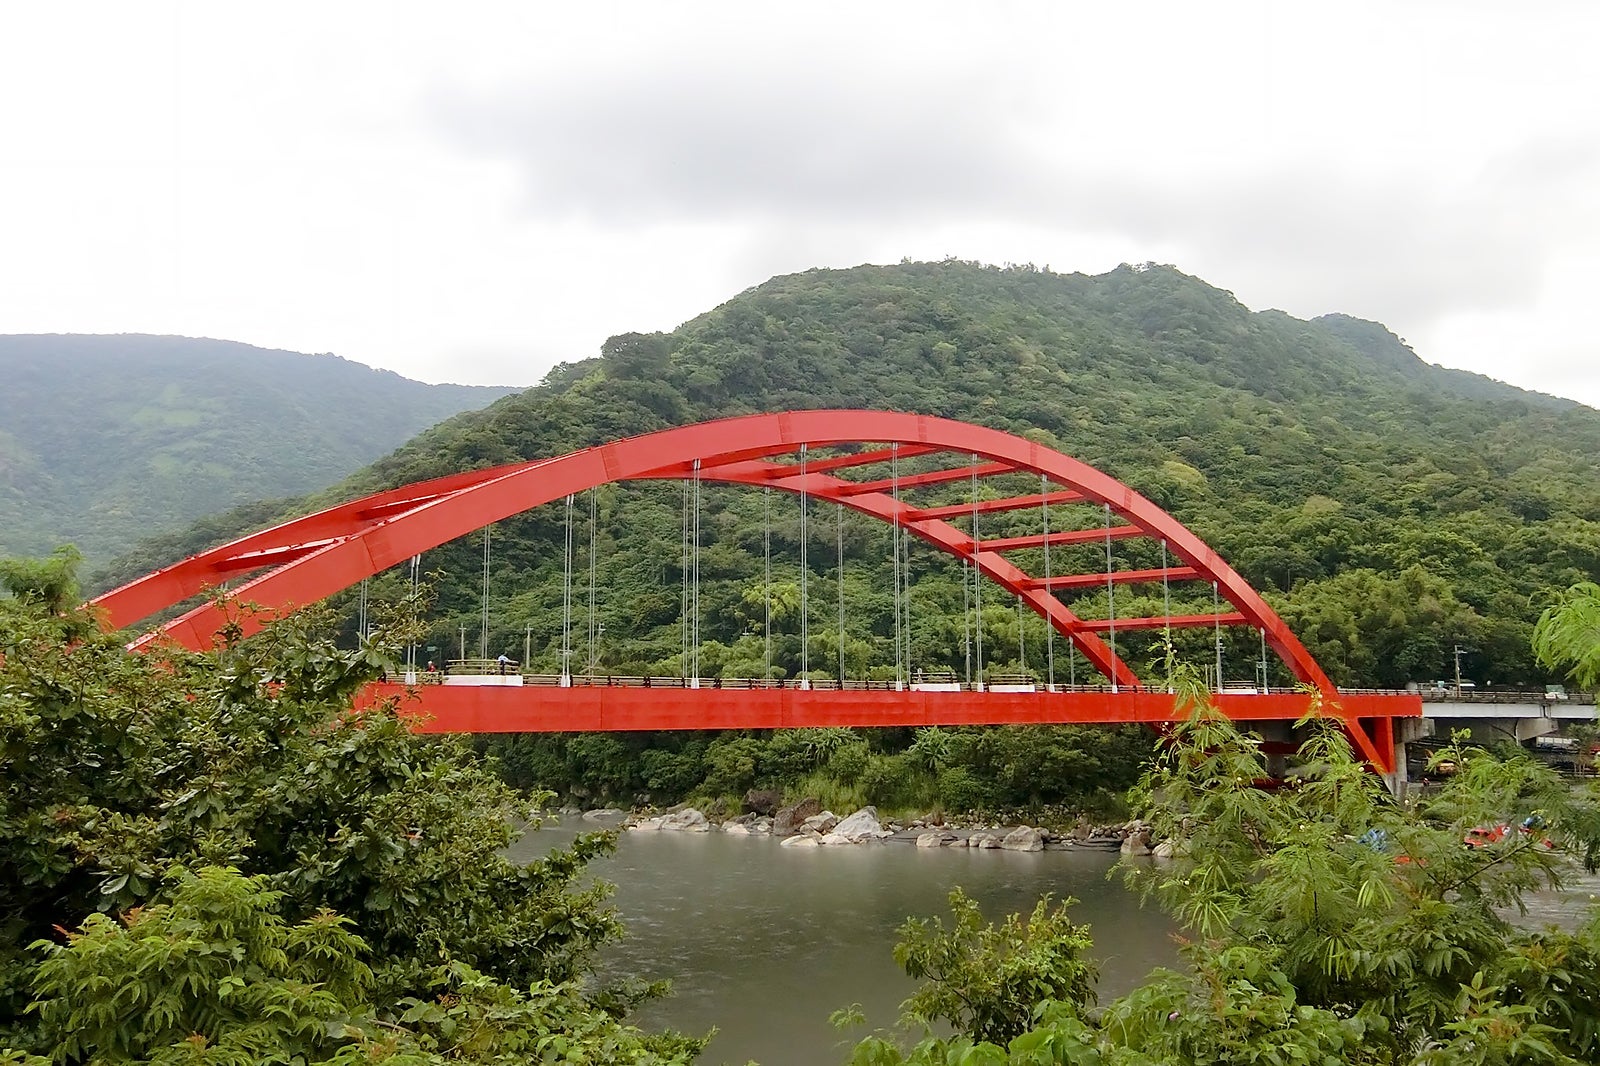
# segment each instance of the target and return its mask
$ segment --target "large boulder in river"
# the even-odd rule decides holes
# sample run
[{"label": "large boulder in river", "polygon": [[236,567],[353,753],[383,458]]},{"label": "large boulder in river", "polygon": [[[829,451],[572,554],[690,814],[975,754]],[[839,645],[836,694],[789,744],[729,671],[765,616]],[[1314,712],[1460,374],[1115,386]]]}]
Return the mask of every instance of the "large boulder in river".
[{"label": "large boulder in river", "polygon": [[1152,855],[1154,842],[1152,830],[1147,826],[1140,823],[1136,828],[1132,829],[1123,841],[1121,849],[1122,854],[1140,856]]},{"label": "large boulder in river", "polygon": [[782,797],[781,792],[774,790],[761,790],[751,789],[746,792],[743,802],[744,810],[749,813],[761,816],[772,816],[781,804]]},{"label": "large boulder in river", "polygon": [[808,818],[801,824],[800,830],[814,832],[820,835],[825,835],[832,831],[839,822],[839,817],[830,811],[823,811],[818,814]]},{"label": "large boulder in river", "polygon": [[833,834],[843,837],[853,842],[878,839],[885,832],[878,818],[876,809],[872,806],[866,806],[838,822],[832,829]]},{"label": "large boulder in river", "polygon": [[1007,833],[1000,843],[1000,847],[1007,850],[1030,852],[1043,851],[1045,835],[1043,830],[1026,826],[1021,826]]},{"label": "large boulder in river", "polygon": [[997,849],[1001,847],[1001,839],[996,833],[985,831],[979,831],[972,834],[967,841],[968,848],[989,849]]},{"label": "large boulder in river", "polygon": [[818,847],[821,843],[821,838],[814,834],[804,834],[800,835],[792,835],[781,841],[779,846],[804,848],[811,847]]},{"label": "large boulder in river", "polygon": [[822,808],[819,800],[813,797],[807,797],[792,805],[779,809],[774,816],[772,833],[776,836],[788,836],[794,834],[807,819],[821,813]]},{"label": "large boulder in river", "polygon": [[706,815],[697,809],[690,807],[665,816],[659,819],[659,829],[687,832],[709,832],[711,825]]},{"label": "large boulder in river", "polygon": [[1170,838],[1155,845],[1152,851],[1152,857],[1159,859],[1172,859],[1187,850],[1181,847],[1177,842]]},{"label": "large boulder in river", "polygon": [[959,838],[954,833],[938,830],[929,830],[918,835],[915,843],[918,848],[934,848],[947,846],[954,843]]}]

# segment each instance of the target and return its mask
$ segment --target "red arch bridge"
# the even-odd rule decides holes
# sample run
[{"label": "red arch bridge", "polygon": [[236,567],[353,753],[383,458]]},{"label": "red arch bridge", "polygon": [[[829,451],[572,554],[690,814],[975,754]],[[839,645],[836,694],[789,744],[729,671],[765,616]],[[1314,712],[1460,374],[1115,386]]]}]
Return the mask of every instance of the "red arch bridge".
[{"label": "red arch bridge", "polygon": [[[1143,682],[1116,647],[1135,632],[1210,629],[1220,649],[1222,631],[1246,626],[1260,636],[1263,681],[1244,690],[1217,682],[1216,706],[1235,719],[1285,728],[1319,700],[1321,713],[1341,720],[1362,756],[1382,772],[1395,770],[1395,719],[1421,716],[1419,696],[1341,692],[1258,593],[1205,543],[1150,500],[1090,465],[1021,436],[932,416],[860,410],[813,410],[739,417],[664,430],[544,459],[461,473],[380,492],[252,534],[141,578],[93,600],[113,628],[124,629],[237,579],[243,582],[140,637],[135,646],[165,639],[196,650],[208,647],[229,622],[255,632],[269,617],[315,602],[501,519],[608,483],[681,480],[694,505],[693,567],[698,581],[700,485],[751,486],[799,495],[802,530],[810,501],[821,500],[870,516],[893,527],[897,631],[902,616],[901,563],[912,536],[949,554],[1045,620],[1049,632],[1087,660],[1104,683],[1092,687],[989,680],[972,683],[918,678],[896,636],[897,682],[724,683],[695,677],[627,683],[563,676],[544,684],[523,684],[523,677],[448,677],[445,684],[374,684],[363,700],[393,695],[418,705],[421,730],[482,732],[703,729],[1003,723],[1168,722],[1175,708],[1164,682]],[[1211,611],[1117,618],[1116,586],[1160,586],[1166,604],[1172,585],[1199,582],[1210,597]],[[1137,539],[1160,543],[1160,566],[1131,568],[1116,564],[1112,544]],[[1059,594],[1105,591],[1106,617],[1081,617]],[[1269,648],[1299,684],[1295,690],[1268,691],[1263,678]],[[1018,536],[984,535],[1005,512],[1013,529],[1018,517],[1036,512],[1039,532]],[[1094,570],[1054,564],[1083,557],[1085,547],[1105,554]],[[926,497],[960,489],[960,502],[936,503]],[[266,610],[241,614],[229,605],[249,603]],[[981,583],[973,576],[973,596],[981,606]]]}]

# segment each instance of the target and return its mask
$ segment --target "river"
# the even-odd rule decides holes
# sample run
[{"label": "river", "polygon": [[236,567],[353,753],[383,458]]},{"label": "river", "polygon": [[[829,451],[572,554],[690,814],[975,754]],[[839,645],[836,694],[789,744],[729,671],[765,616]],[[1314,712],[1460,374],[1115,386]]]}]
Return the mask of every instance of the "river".
[{"label": "river", "polygon": [[[838,1034],[827,1021],[832,1010],[860,1003],[871,1028],[889,1027],[897,1020],[899,1004],[915,987],[891,959],[897,929],[910,916],[948,915],[947,895],[957,885],[978,901],[989,919],[1032,909],[1041,894],[1077,898],[1073,920],[1090,924],[1101,968],[1101,999],[1108,1000],[1134,986],[1152,967],[1176,961],[1171,922],[1153,908],[1143,909],[1119,879],[1107,879],[1116,855],[1060,851],[1029,853],[959,848],[920,849],[904,843],[806,849],[783,848],[767,837],[662,832],[624,834],[616,855],[593,864],[594,873],[618,886],[614,900],[630,934],[605,960],[604,971],[673,980],[674,995],[640,1010],[636,1020],[644,1028],[670,1026],[693,1034],[719,1029],[702,1061],[708,1064],[758,1061],[764,1066],[808,1066],[845,1061],[847,1046],[869,1030]],[[572,818],[523,839],[515,854],[526,858],[590,825]]]},{"label": "river", "polygon": [[[693,1034],[719,1029],[702,1060],[705,1064],[758,1062],[765,1066],[813,1066],[846,1061],[848,1046],[871,1029],[893,1026],[900,1003],[915,987],[891,959],[897,930],[908,916],[948,916],[947,893],[960,885],[992,921],[1014,911],[1031,911],[1041,894],[1077,898],[1073,919],[1092,926],[1103,1003],[1130,989],[1154,967],[1177,962],[1172,923],[1153,907],[1143,908],[1119,878],[1107,878],[1116,855],[1068,850],[1031,853],[955,848],[921,849],[902,843],[802,849],[784,848],[769,837],[667,832],[623,833],[617,853],[590,866],[594,873],[616,885],[615,902],[629,933],[603,960],[602,973],[673,980],[674,995],[643,1007],[634,1019],[645,1028],[672,1027]],[[1600,889],[1600,877],[1576,875],[1565,891],[1530,893],[1526,916],[1506,915],[1534,926],[1575,923]],[[570,816],[526,837],[512,851],[513,858],[530,858],[597,826]],[[869,1027],[840,1034],[828,1024],[831,1011],[860,1003]]]}]

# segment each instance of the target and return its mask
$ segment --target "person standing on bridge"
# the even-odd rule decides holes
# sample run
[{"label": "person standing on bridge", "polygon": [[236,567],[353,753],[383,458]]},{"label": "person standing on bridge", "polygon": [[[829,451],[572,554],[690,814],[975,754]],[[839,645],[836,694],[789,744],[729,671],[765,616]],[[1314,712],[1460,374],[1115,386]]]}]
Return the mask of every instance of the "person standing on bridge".
[{"label": "person standing on bridge", "polygon": [[503,652],[497,658],[499,674],[503,676],[506,675],[508,666],[511,661]]}]

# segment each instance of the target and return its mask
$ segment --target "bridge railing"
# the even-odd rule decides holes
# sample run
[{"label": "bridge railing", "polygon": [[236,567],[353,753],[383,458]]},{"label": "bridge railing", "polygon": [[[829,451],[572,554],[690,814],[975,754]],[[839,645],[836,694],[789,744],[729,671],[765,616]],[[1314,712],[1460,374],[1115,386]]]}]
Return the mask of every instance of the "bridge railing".
[{"label": "bridge railing", "polygon": [[[498,658],[465,658],[445,660],[438,669],[431,671],[447,675],[497,675],[503,672]],[[505,664],[504,673],[517,673],[521,671],[522,663],[508,659]]]},{"label": "bridge railing", "polygon": [[[574,687],[740,690],[890,691],[897,689],[928,692],[994,692],[1111,693],[1128,689],[1114,689],[1108,684],[1050,684],[1027,674],[989,674],[981,683],[964,681],[946,672],[915,673],[910,680],[813,678],[809,680],[711,677],[694,679],[675,676],[559,674],[521,671],[520,664],[509,663],[506,671],[525,687]],[[480,677],[486,685],[503,676],[498,661],[491,659],[450,660],[442,667],[389,678],[424,685],[467,682]],[[1243,688],[1231,685],[1220,691],[1223,695],[1293,694],[1299,690],[1291,687]],[[1381,694],[1406,694],[1392,690],[1345,690]]]},{"label": "bridge railing", "polygon": [[1559,706],[1570,704],[1595,705],[1596,693],[1583,691],[1556,693],[1538,690],[1486,689],[1464,689],[1458,693],[1454,689],[1444,690],[1433,688],[1420,689],[1342,688],[1341,692],[1367,695],[1416,695],[1425,703],[1536,704]]},{"label": "bridge railing", "polygon": [[1594,705],[1597,699],[1594,692],[1567,692],[1559,694],[1536,690],[1521,691],[1511,690],[1452,690],[1425,689],[1420,692],[1423,702],[1443,702],[1493,704],[1526,704],[1531,703],[1554,706],[1569,705]]}]

